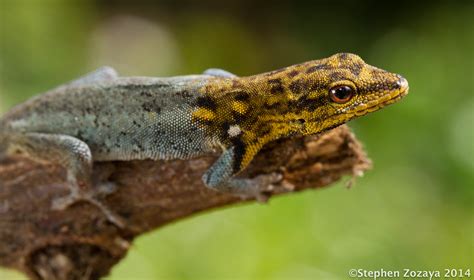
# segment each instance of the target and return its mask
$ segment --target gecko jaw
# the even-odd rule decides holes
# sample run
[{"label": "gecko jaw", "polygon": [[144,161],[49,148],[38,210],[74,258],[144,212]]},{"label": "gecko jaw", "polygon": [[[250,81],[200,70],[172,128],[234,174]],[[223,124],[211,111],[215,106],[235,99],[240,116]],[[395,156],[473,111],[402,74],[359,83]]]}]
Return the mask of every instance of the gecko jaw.
[{"label": "gecko jaw", "polygon": [[356,116],[361,116],[366,114],[372,112],[376,111],[386,106],[394,103],[398,101],[408,94],[409,88],[408,83],[405,78],[401,78],[397,83],[399,85],[399,89],[386,93],[379,97],[373,100],[367,102],[363,102],[359,104],[354,104],[350,107],[343,109],[341,113],[350,114]]}]

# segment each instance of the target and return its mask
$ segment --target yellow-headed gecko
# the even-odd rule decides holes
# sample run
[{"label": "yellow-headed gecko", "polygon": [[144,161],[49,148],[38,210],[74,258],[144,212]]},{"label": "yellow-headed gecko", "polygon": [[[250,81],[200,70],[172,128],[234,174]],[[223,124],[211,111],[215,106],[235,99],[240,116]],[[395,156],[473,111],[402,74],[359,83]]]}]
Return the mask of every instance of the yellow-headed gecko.
[{"label": "yellow-headed gecko", "polygon": [[238,77],[221,69],[209,69],[201,75],[180,76],[167,78],[139,77],[119,77],[112,68],[105,67],[83,77],[45,93],[17,106],[3,116],[0,122],[0,157],[14,153],[21,153],[32,159],[57,163],[67,168],[67,180],[71,190],[70,196],[59,199],[52,204],[55,209],[62,209],[77,201],[86,200],[101,208],[111,221],[120,224],[119,219],[97,200],[94,194],[100,186],[93,186],[91,178],[93,162],[107,161],[187,159],[222,150],[221,155],[202,177],[204,184],[210,188],[243,196],[259,197],[268,186],[281,180],[281,174],[265,174],[252,179],[236,178],[237,174],[245,168],[264,145],[276,139],[297,135],[317,134],[340,125],[356,117],[372,112],[397,101],[408,93],[408,83],[403,77],[366,64],[361,58],[354,54],[340,53],[325,59],[311,61],[270,72],[246,77]]}]

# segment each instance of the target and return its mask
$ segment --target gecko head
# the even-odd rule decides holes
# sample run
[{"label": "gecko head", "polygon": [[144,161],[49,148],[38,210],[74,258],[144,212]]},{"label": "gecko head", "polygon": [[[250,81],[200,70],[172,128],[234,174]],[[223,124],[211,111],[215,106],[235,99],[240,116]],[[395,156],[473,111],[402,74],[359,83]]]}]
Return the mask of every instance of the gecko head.
[{"label": "gecko head", "polygon": [[408,93],[408,83],[403,77],[366,64],[358,55],[342,53],[324,59],[312,61],[253,76],[238,78],[220,78],[202,88],[203,94],[196,102],[197,109],[193,114],[193,119],[220,136],[221,141],[238,138],[244,135],[249,143],[258,141],[254,139],[275,139],[281,136],[316,134],[340,125],[356,117],[372,112],[397,101]]},{"label": "gecko head", "polygon": [[[304,90],[300,90],[295,102],[304,122],[302,129],[302,134],[314,134],[340,125],[354,118],[380,109],[399,100],[408,93],[408,83],[406,79],[399,75],[375,67],[367,64],[357,55],[346,53],[340,53],[325,59],[309,62],[304,64],[306,76],[304,81],[305,85]],[[290,83],[289,87],[290,95],[295,93]]]}]

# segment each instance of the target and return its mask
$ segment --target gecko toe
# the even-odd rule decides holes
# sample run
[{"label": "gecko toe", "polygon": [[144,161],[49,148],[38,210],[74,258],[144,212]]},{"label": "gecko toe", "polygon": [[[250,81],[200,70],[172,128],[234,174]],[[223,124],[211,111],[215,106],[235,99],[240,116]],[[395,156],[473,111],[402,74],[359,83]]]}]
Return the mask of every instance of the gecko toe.
[{"label": "gecko toe", "polygon": [[108,221],[120,228],[125,228],[125,223],[122,218],[117,215],[111,211],[108,207],[98,200],[91,193],[87,193],[71,192],[68,196],[57,198],[53,200],[51,207],[52,210],[57,211],[63,211],[72,205],[79,202],[86,202],[92,204],[97,207],[101,211]]}]

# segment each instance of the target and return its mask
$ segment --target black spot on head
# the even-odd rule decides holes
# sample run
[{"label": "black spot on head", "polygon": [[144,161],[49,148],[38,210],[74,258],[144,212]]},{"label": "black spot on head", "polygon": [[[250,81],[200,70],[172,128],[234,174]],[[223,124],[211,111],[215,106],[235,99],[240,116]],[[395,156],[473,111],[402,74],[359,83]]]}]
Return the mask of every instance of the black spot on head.
[{"label": "black spot on head", "polygon": [[240,101],[248,101],[250,97],[250,96],[247,92],[241,91],[239,91],[235,96],[235,100]]},{"label": "black spot on head", "polygon": [[267,76],[271,76],[278,73],[285,71],[287,68],[279,68],[281,69],[274,70],[265,74]]},{"label": "black spot on head", "polygon": [[319,107],[324,106],[326,103],[326,97],[324,96],[320,96],[318,97],[313,99],[312,97],[311,99],[304,97],[300,98],[299,100],[293,101],[288,105],[292,107],[292,108],[296,108],[297,110],[301,110],[314,111]]},{"label": "black spot on head", "polygon": [[273,86],[271,89],[271,93],[274,94],[280,94],[284,92],[284,89],[282,85],[277,85],[279,86]]},{"label": "black spot on head", "polygon": [[362,70],[363,66],[361,63],[357,63],[352,65],[348,68],[351,73],[357,77],[358,75],[359,77],[359,75]]},{"label": "black spot on head", "polygon": [[288,75],[288,77],[292,78],[299,74],[299,71],[295,70],[290,71],[287,75]]},{"label": "black spot on head", "polygon": [[237,88],[241,86],[241,82],[237,79],[233,79],[232,82],[232,88]]},{"label": "black spot on head", "polygon": [[326,64],[319,64],[308,68],[306,71],[306,73],[311,73],[315,72],[319,70],[327,70],[332,69],[332,67]]},{"label": "black spot on head", "polygon": [[316,98],[312,99],[309,99],[310,103],[310,104],[308,107],[309,110],[312,111],[316,110],[318,108],[327,104],[328,100],[327,96],[325,95],[321,95]]},{"label": "black spot on head", "polygon": [[347,60],[348,58],[348,54],[346,53],[341,53],[339,56],[340,59],[343,60]]},{"label": "black spot on head", "polygon": [[320,83],[320,82],[316,82],[314,83],[309,87],[309,91],[316,91],[321,90],[326,88],[326,85]]},{"label": "black spot on head", "polygon": [[300,99],[293,101],[289,102],[288,106],[291,108],[296,108],[298,110],[302,110],[307,108],[309,104],[310,101],[305,97],[301,97]]},{"label": "black spot on head", "polygon": [[281,79],[277,78],[276,79],[272,79],[268,80],[268,82],[271,86],[271,90],[270,90],[272,94],[280,94],[284,92],[284,89],[282,84]]},{"label": "black spot on head", "polygon": [[213,110],[213,111],[217,109],[217,105],[213,99],[207,96],[202,96],[197,99],[196,104],[199,107],[207,108],[208,109]]},{"label": "black spot on head", "polygon": [[339,72],[334,72],[329,74],[329,79],[332,81],[336,81],[340,80],[344,78],[343,74]]},{"label": "black spot on head", "polygon": [[289,88],[293,93],[298,94],[299,94],[308,89],[308,84],[306,80],[302,79],[298,79],[298,80],[292,82],[289,86]]}]

